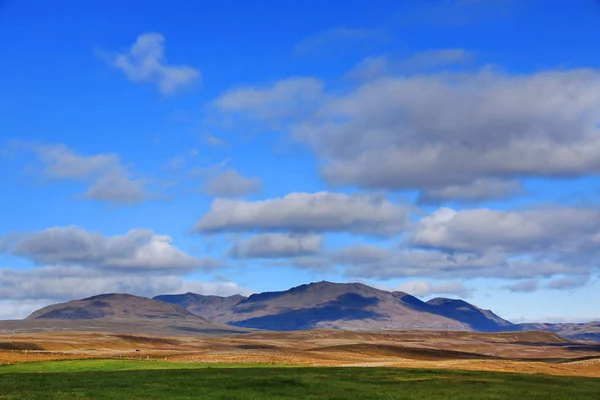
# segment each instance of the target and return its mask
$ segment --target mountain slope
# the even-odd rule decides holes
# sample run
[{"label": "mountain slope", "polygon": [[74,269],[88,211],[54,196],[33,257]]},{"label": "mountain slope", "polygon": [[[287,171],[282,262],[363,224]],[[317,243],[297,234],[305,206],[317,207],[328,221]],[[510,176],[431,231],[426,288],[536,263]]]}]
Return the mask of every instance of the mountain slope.
[{"label": "mountain slope", "polygon": [[31,314],[25,319],[90,319],[113,318],[123,319],[126,318],[169,318],[182,319],[195,317],[196,318],[201,318],[193,315],[183,307],[168,303],[156,301],[151,299],[127,294],[104,294],[80,300],[75,300],[64,303],[55,304],[43,308]]},{"label": "mountain slope", "polygon": [[443,298],[435,298],[428,301],[427,304],[432,306],[429,311],[459,321],[464,322],[477,331],[488,332],[492,332],[501,330],[506,327],[512,326],[512,323],[501,318],[489,310],[484,310],[462,300]]},{"label": "mountain slope", "polygon": [[182,306],[183,307],[190,312],[198,316],[208,319],[214,319],[228,313],[234,305],[247,298],[238,294],[227,297],[213,296],[215,295],[207,296],[188,292],[188,293],[177,295],[160,295],[153,298],[155,300],[161,301]]},{"label": "mountain slope", "polygon": [[46,328],[69,326],[75,329],[88,330],[92,328],[104,331],[108,330],[137,332],[192,333],[228,333],[239,332],[239,329],[194,315],[181,306],[151,299],[127,294],[104,294],[84,299],[51,305],[36,311],[26,318],[24,322]]},{"label": "mountain slope", "polygon": [[[428,329],[451,330],[469,330],[468,325],[428,311],[429,306],[415,297],[400,292],[392,293],[377,289],[358,283],[349,283],[345,284],[326,282],[320,282],[299,286],[285,291],[254,294],[232,305],[228,311],[225,306],[220,310],[221,314],[213,317],[217,321],[241,327],[284,331],[321,328],[356,329],[372,330],[383,329]],[[209,312],[188,307],[188,310],[206,316]],[[160,296],[161,300],[170,301],[174,299]]]},{"label": "mountain slope", "polygon": [[480,309],[461,300],[443,299],[439,298],[426,303],[404,292],[389,292],[358,283],[333,283],[324,281],[300,286],[284,291],[253,294],[247,298],[238,297],[234,299],[215,296],[202,296],[188,293],[184,295],[158,296],[154,298],[185,306],[191,313],[240,327],[274,330],[297,330],[319,328],[359,329],[366,330],[389,329],[464,330],[496,331],[512,324],[489,311]]}]

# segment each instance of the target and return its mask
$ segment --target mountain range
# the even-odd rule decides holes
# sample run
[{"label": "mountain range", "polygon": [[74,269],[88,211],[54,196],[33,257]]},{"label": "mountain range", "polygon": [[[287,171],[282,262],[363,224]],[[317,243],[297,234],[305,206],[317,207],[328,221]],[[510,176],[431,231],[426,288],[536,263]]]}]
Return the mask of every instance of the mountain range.
[{"label": "mountain range", "polygon": [[243,332],[256,329],[282,331],[319,329],[324,328],[351,330],[439,330],[493,332],[535,330],[550,331],[572,339],[600,341],[600,322],[584,324],[513,324],[490,311],[479,308],[463,300],[444,298],[436,298],[425,302],[404,292],[389,292],[358,283],[335,283],[323,281],[298,286],[285,291],[257,293],[246,297],[239,295],[226,297],[201,295],[193,293],[161,295],[152,299],[126,294],[105,294],[48,306],[33,313],[23,321],[33,323],[43,321],[47,327],[54,322],[60,325],[66,321],[77,322],[95,326],[100,322],[125,324],[132,323],[163,327],[181,332]]}]

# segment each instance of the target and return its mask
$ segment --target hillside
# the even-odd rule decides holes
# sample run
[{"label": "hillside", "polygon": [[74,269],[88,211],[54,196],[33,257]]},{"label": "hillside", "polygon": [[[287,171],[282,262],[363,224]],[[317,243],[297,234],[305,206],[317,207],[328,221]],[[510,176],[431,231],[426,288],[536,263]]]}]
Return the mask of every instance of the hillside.
[{"label": "hillside", "polygon": [[234,327],[208,320],[193,314],[181,306],[134,295],[113,293],[94,296],[89,298],[51,305],[34,312],[20,323],[12,322],[11,328],[16,331],[37,329],[42,330],[64,329],[113,331],[124,332],[149,332],[164,333],[193,332],[202,333],[215,332],[232,333],[241,331]]},{"label": "hillside", "polygon": [[388,292],[357,283],[331,283],[326,281],[299,286],[285,291],[254,294],[247,298],[238,299],[209,297],[189,294],[176,296],[159,296],[155,298],[183,305],[191,312],[218,321],[241,327],[283,331],[322,328],[332,328],[356,330],[397,329],[451,330],[490,330],[510,323],[490,313],[473,306],[467,307],[450,306],[450,301],[428,304],[404,292]]},{"label": "hillside", "polygon": [[187,292],[189,293],[177,295],[160,295],[153,298],[155,300],[166,302],[184,307],[186,309],[190,312],[198,316],[208,319],[213,319],[221,317],[231,311],[232,307],[247,297],[239,295],[235,295],[227,297],[213,296],[215,295],[207,296]]}]

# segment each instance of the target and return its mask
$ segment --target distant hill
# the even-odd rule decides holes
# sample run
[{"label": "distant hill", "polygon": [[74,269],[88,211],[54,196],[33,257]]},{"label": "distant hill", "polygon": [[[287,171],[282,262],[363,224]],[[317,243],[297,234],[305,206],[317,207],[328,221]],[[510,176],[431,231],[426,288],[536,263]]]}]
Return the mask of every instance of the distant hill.
[{"label": "distant hill", "polygon": [[511,325],[510,329],[517,331],[547,331],[556,333],[572,340],[591,341],[595,341],[600,342],[600,321],[594,321],[596,322],[582,323],[527,323]]},{"label": "distant hill", "polygon": [[[225,332],[232,333],[240,330],[233,327],[206,319],[193,314],[181,306],[134,295],[112,293],[51,305],[34,312],[24,320],[26,326],[38,326],[45,329],[53,326],[60,327],[77,327],[77,329],[88,327],[94,327],[103,331],[114,329],[120,331],[142,331],[166,333],[178,333],[182,332],[193,333]],[[133,329],[137,325],[140,329]],[[130,325],[132,329],[126,329]]]},{"label": "distant hill", "polygon": [[195,316],[183,307],[176,305],[147,298],[126,294],[118,294],[103,294],[80,300],[75,300],[48,306],[36,311],[25,319],[89,319],[112,318],[124,319],[125,318],[172,318],[179,319],[192,318],[197,319],[201,317]]},{"label": "distant hill", "polygon": [[378,289],[359,283],[335,283],[323,281],[298,286],[284,291],[258,293],[247,297],[237,295],[226,297],[201,295],[192,293],[161,295],[152,299],[126,294],[105,294],[48,306],[33,313],[23,321],[6,321],[0,324],[0,330],[16,332],[36,330],[92,330],[139,333],[174,334],[198,334],[246,332],[254,329],[281,331],[306,330],[328,328],[356,331],[401,330],[477,331],[482,332],[537,331],[553,332],[570,339],[600,341],[600,322],[581,324],[513,324],[492,312],[459,299],[437,298],[424,302],[409,294],[397,291],[393,292]]},{"label": "distant hill", "polygon": [[431,312],[466,323],[476,331],[485,332],[494,332],[513,325],[512,323],[499,317],[491,311],[481,309],[463,300],[443,298],[435,298],[426,302],[431,306],[430,312]]},{"label": "distant hill", "polygon": [[247,298],[238,294],[227,297],[213,296],[215,295],[207,296],[187,292],[189,293],[174,295],[160,295],[153,298],[155,300],[166,302],[182,306],[190,312],[198,316],[208,319],[214,319],[219,318],[228,313],[229,313],[233,306]]},{"label": "distant hill", "polygon": [[320,328],[357,329],[366,330],[389,329],[460,330],[495,330],[510,323],[488,311],[482,310],[465,302],[455,303],[450,299],[438,299],[430,304],[403,292],[390,292],[381,290],[359,283],[333,283],[324,281],[300,286],[285,291],[254,294],[247,298],[219,298],[188,294],[176,296],[158,296],[154,298],[185,306],[190,312],[240,327],[285,331]]}]

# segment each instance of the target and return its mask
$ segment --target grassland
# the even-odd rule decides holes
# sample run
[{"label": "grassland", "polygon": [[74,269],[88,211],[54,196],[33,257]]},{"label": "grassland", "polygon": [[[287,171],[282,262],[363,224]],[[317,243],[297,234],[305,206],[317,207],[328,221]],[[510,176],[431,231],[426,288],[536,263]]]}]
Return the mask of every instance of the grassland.
[{"label": "grassland", "polygon": [[195,363],[188,364],[153,361],[111,360],[72,360],[0,366],[0,399],[145,399],[221,399],[259,400],[278,399],[357,399],[403,399],[440,400],[457,399],[466,400],[489,399],[537,399],[542,400],[597,399],[600,392],[600,379],[463,371],[385,368],[297,368],[259,367],[234,368],[230,365],[221,365],[217,368]]}]

